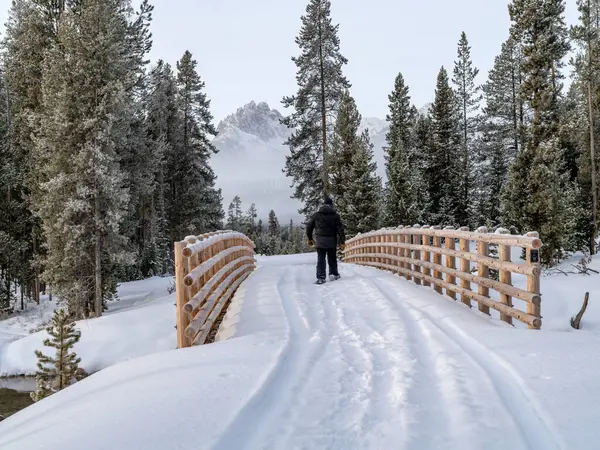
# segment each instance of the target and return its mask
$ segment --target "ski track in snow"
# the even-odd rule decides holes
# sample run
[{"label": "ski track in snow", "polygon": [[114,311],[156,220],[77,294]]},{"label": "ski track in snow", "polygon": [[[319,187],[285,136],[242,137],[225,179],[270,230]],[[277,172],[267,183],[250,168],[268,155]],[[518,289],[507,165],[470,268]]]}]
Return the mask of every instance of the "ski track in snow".
[{"label": "ski track in snow", "polygon": [[227,427],[215,449],[309,449],[320,448],[353,449],[376,448],[423,449],[557,449],[562,448],[517,373],[495,354],[449,322],[434,318],[422,305],[434,308],[435,304],[416,297],[414,288],[406,281],[382,272],[360,270],[344,264],[343,279],[320,286],[313,285],[314,265],[295,265],[262,268],[273,281],[289,326],[280,354],[253,394]]}]

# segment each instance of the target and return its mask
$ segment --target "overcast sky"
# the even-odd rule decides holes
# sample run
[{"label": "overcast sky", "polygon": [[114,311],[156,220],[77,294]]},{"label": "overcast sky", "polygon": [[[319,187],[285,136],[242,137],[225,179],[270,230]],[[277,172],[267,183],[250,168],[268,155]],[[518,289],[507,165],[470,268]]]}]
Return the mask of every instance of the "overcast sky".
[{"label": "overcast sky", "polygon": [[[440,67],[444,65],[451,72],[461,31],[465,31],[471,44],[474,63],[481,70],[480,82],[485,81],[485,77],[508,34],[509,18],[506,0],[332,0],[332,20],[340,25],[341,52],[350,60],[344,72],[352,84],[352,92],[363,116],[384,118],[387,111],[387,99],[397,73],[402,72],[409,86],[414,103],[419,107],[433,99],[436,77]],[[185,50],[189,49],[198,61],[198,71],[206,83],[206,91],[212,102],[212,110],[217,122],[251,100],[268,102],[270,106],[281,110],[281,96],[295,94],[295,67],[290,58],[298,53],[294,40],[300,27],[300,18],[309,0],[150,0],[155,6],[153,25],[154,45],[151,55],[153,62],[160,58],[174,64]],[[574,0],[568,0],[567,21],[572,25],[578,17]],[[0,0],[0,23],[4,23],[11,0]]]}]

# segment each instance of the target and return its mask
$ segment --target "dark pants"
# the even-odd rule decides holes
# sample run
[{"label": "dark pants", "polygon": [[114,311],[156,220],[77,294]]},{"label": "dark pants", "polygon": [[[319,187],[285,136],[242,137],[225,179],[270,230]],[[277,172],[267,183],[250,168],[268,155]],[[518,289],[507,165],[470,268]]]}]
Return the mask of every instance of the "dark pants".
[{"label": "dark pants", "polygon": [[317,251],[318,256],[317,271],[317,278],[326,278],[326,261],[329,267],[329,275],[339,275],[338,271],[337,262],[337,250],[334,248],[330,249],[326,249],[318,248]]}]

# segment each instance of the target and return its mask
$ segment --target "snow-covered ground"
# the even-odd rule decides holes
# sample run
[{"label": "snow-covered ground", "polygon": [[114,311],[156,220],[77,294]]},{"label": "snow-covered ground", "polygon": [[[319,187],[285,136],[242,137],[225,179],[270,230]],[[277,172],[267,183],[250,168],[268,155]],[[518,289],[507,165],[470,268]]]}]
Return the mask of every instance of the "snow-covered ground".
[{"label": "snow-covered ground", "polygon": [[[104,353],[103,363],[125,359],[108,356],[123,353],[116,345],[132,333],[141,333],[130,345],[144,347],[144,352],[165,351],[116,364],[36,404],[0,423],[0,449],[12,450],[80,448],[84,441],[86,450],[122,448],[141,449],[278,449],[291,448],[380,449],[595,449],[600,438],[600,385],[597,381],[600,368],[600,277],[578,275],[545,277],[542,281],[544,325],[542,331],[513,328],[396,276],[375,269],[342,265],[342,280],[320,286],[314,285],[314,254],[259,259],[259,266],[238,291],[215,344],[183,350],[168,350],[175,342],[173,296],[145,301],[89,323],[90,337]],[[569,328],[569,317],[578,311],[586,289],[592,293],[581,331]],[[135,296],[153,291],[140,281]],[[600,269],[600,258],[590,267]],[[100,367],[95,351],[89,353]],[[168,341],[166,321],[171,324]],[[86,350],[80,347],[85,362]]]},{"label": "snow-covered ground", "polygon": [[[109,303],[109,309],[102,318],[78,321],[78,328],[82,333],[81,341],[75,345],[75,350],[82,359],[81,366],[89,372],[93,372],[126,360],[149,354],[171,349],[175,347],[175,336],[174,297],[170,295],[167,290],[172,278],[155,277],[147,280],[121,284],[118,291],[120,300]],[[39,326],[50,319],[56,304],[48,302],[47,298],[42,298],[40,308],[30,304],[27,312],[5,321],[0,321],[0,377],[35,374],[37,361],[33,350],[44,349],[43,341],[47,336],[45,330],[29,335],[28,331]]]}]

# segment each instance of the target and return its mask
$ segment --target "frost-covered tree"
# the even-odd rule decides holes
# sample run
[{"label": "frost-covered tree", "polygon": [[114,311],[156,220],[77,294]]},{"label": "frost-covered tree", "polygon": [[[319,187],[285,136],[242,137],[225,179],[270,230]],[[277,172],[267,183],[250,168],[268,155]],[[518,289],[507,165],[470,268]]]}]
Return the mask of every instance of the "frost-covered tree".
[{"label": "frost-covered tree", "polygon": [[272,236],[278,235],[280,231],[280,227],[279,222],[274,210],[269,211],[268,224],[268,234]]},{"label": "frost-covered tree", "polygon": [[217,134],[210,111],[210,103],[204,91],[205,85],[196,71],[197,62],[187,50],[177,64],[178,108],[183,121],[181,126],[178,145],[172,156],[169,178],[171,201],[169,207],[169,224],[172,240],[180,239],[186,234],[197,234],[220,229],[224,215],[221,204],[222,199],[220,189],[215,188],[216,177],[210,165],[210,156],[218,152],[209,137]]},{"label": "frost-covered tree", "polygon": [[148,247],[155,249],[156,257],[151,266],[156,273],[165,274],[171,271],[170,262],[170,248],[169,219],[167,212],[171,203],[168,180],[169,162],[173,160],[175,151],[177,147],[182,121],[178,110],[176,81],[171,66],[159,60],[157,64],[149,73],[149,81],[148,96],[146,100],[146,122],[147,144],[153,171],[152,175],[153,185],[150,210],[152,214],[150,228],[151,235]]},{"label": "frost-covered tree", "polygon": [[330,156],[330,169],[331,181],[330,192],[336,200],[340,214],[345,215],[345,207],[348,203],[345,197],[348,184],[350,180],[354,156],[362,144],[359,129],[362,119],[355,102],[351,95],[346,91],[342,97],[333,135]]},{"label": "frost-covered tree", "polygon": [[59,297],[68,302],[69,309],[79,317],[102,314],[104,300],[114,287],[110,278],[111,266],[117,262],[124,243],[120,230],[127,206],[128,194],[123,185],[124,177],[119,164],[119,151],[125,146],[131,121],[132,107],[123,82],[131,77],[128,55],[128,21],[121,1],[89,0],[78,5],[76,12],[68,10],[63,13],[58,33],[58,45],[49,50],[45,59],[42,86],[42,108],[37,118],[39,122],[35,140],[35,158],[41,188],[34,198],[37,213],[42,219],[48,254],[45,275]]},{"label": "frost-covered tree", "polygon": [[475,83],[479,70],[473,66],[471,58],[471,50],[465,32],[462,32],[458,45],[457,58],[454,64],[454,70],[452,79],[458,111],[458,117],[460,130],[462,151],[460,166],[460,187],[459,204],[457,210],[457,219],[459,223],[468,223],[473,185],[473,159],[474,147],[473,143],[478,121],[478,114],[482,98],[480,86]]},{"label": "frost-covered tree", "polygon": [[227,229],[237,231],[244,231],[244,220],[242,208],[242,202],[240,197],[236,195],[233,200],[230,204],[228,208],[227,219],[227,223],[226,225]]},{"label": "frost-covered tree", "polygon": [[381,179],[376,173],[377,166],[373,159],[373,145],[370,141],[368,130],[364,130],[360,138],[360,145],[353,157],[350,175],[344,199],[347,203],[345,212],[342,218],[347,236],[353,236],[360,232],[366,232],[377,229],[380,223]]},{"label": "frost-covered tree", "polygon": [[459,211],[462,168],[458,122],[456,118],[455,97],[449,82],[446,70],[442,67],[438,75],[434,102],[431,109],[430,136],[426,138],[427,142],[422,154],[423,177],[427,192],[427,207],[424,220],[432,224],[449,225],[457,225],[464,214],[464,211]]},{"label": "frost-covered tree", "polygon": [[570,30],[578,48],[577,56],[572,60],[579,82],[573,85],[582,88],[585,93],[587,120],[587,131],[584,144],[586,156],[579,161],[579,167],[585,168],[584,173],[588,172],[584,179],[580,178],[588,186],[583,186],[585,194],[583,200],[585,204],[590,205],[589,222],[588,240],[590,253],[595,254],[596,246],[595,240],[598,233],[598,158],[597,145],[600,126],[598,118],[598,103],[600,99],[600,0],[577,0],[577,4],[580,15],[580,23]]},{"label": "frost-covered tree", "polygon": [[47,356],[41,351],[36,350],[35,354],[38,359],[36,378],[37,389],[31,393],[31,398],[36,402],[68,387],[86,376],[86,372],[78,367],[81,360],[73,350],[74,345],[81,339],[81,332],[75,329],[75,323],[71,321],[67,309],[57,309],[54,313],[51,324],[45,329],[50,337],[44,340],[45,346],[55,349],[55,357]]},{"label": "frost-covered tree", "polygon": [[[568,176],[565,178],[564,151],[558,138],[559,127],[562,61],[569,49],[564,14],[565,5],[563,0],[544,0],[540,2],[532,2],[525,0],[514,0],[509,7],[512,22],[511,37],[522,46],[523,57],[521,66],[523,73],[520,96],[531,107],[533,118],[527,132],[527,143],[511,167],[504,200],[504,215],[508,223],[522,232],[534,230],[539,231],[544,244],[542,251],[543,263],[550,264],[560,258],[569,230],[567,224],[572,213],[567,207],[575,204],[574,191]],[[543,180],[533,179],[543,175]]]},{"label": "frost-covered tree", "polygon": [[330,165],[328,161],[329,144],[338,110],[344,92],[351,86],[341,71],[347,60],[340,52],[340,43],[337,25],[333,25],[330,15],[331,4],[329,0],[309,0],[305,14],[301,17],[302,25],[296,43],[300,50],[300,55],[292,58],[297,68],[297,77],[298,90],[295,95],[283,98],[282,102],[285,108],[293,108],[293,112],[281,121],[294,130],[285,144],[289,147],[290,153],[286,158],[285,173],[293,179],[294,197],[305,203],[300,213],[310,216],[319,206],[324,194],[329,192]]},{"label": "frost-covered tree", "polygon": [[405,83],[403,76],[400,72],[396,77],[393,92],[388,96],[389,102],[389,112],[386,117],[390,129],[386,137],[387,142],[386,161],[387,184],[385,189],[384,222],[386,226],[397,226],[403,224],[413,224],[417,222],[422,212],[421,191],[421,173],[416,163],[414,131],[417,116],[416,109],[411,103],[408,87]]}]

